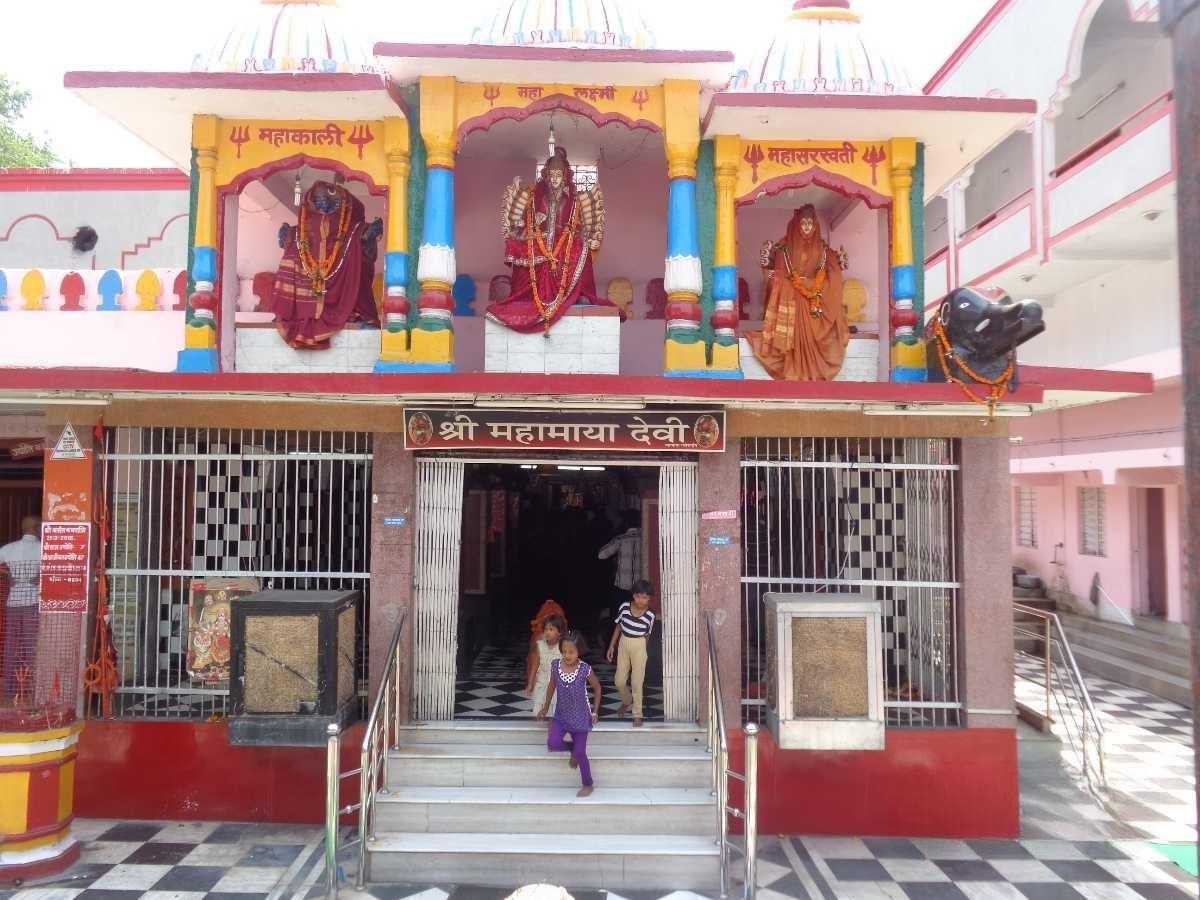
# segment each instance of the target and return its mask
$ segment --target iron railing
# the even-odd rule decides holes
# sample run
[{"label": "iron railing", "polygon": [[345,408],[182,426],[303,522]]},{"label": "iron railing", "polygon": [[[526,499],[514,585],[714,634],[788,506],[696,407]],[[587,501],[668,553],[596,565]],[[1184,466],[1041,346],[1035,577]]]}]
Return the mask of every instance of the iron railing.
[{"label": "iron railing", "polygon": [[955,524],[961,503],[959,444],[949,439],[858,437],[757,438],[742,440],[742,703],[744,720],[762,723],[765,717],[766,643],[765,595],[772,593],[859,594],[881,602],[886,721],[889,727],[924,728],[959,727],[962,717],[958,665],[958,613],[961,597],[958,532]]},{"label": "iron railing", "polygon": [[1014,648],[1017,661],[1016,675],[1041,688],[1035,701],[1032,693],[1027,693],[1023,699],[1019,690],[1016,704],[1019,714],[1043,730],[1053,730],[1072,747],[1086,785],[1095,791],[1106,785],[1104,728],[1097,714],[1059,618],[1056,614],[1027,605],[1014,603]]},{"label": "iron railing", "polygon": [[[728,873],[730,847],[728,821],[730,815],[744,820],[744,898],[753,900],[756,892],[757,798],[757,757],[758,725],[751,723],[744,725],[744,773],[738,773],[730,769],[728,739],[723,707],[723,695],[716,646],[716,622],[710,613],[707,618],[708,654],[708,689],[707,744],[713,763],[712,777],[714,794],[717,800],[717,839],[720,855],[720,897],[728,896]],[[742,808],[729,805],[729,779],[735,779],[744,783],[744,796]]]},{"label": "iron railing", "polygon": [[[387,662],[365,729],[358,768],[344,772],[340,769],[341,740],[337,724],[331,724],[328,729],[326,795],[326,884],[328,898],[336,898],[338,890],[338,854],[340,848],[357,845],[358,853],[356,887],[362,890],[366,876],[368,842],[374,839],[374,813],[377,793],[386,793],[390,750],[397,747],[401,724],[401,642],[407,611],[401,609],[388,651]],[[357,836],[339,847],[339,825],[341,817],[356,812],[358,816]],[[357,802],[342,807],[340,800],[341,782],[359,776],[359,797]]]}]

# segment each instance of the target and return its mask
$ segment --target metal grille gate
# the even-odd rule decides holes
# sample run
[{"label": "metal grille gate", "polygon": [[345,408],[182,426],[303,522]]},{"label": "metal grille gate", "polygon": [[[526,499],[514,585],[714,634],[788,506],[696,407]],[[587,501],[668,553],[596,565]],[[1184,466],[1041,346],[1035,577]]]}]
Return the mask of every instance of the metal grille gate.
[{"label": "metal grille gate", "polygon": [[417,459],[416,498],[416,541],[414,565],[415,585],[414,669],[415,681],[413,712],[416,720],[440,721],[453,719],[456,683],[457,629],[465,465],[460,459]]},{"label": "metal grille gate", "polygon": [[959,725],[961,713],[957,676],[957,613],[960,591],[954,524],[958,501],[958,442],[946,439],[884,438],[755,438],[742,440],[743,564],[743,705],[747,720],[761,721],[766,658],[762,598],[769,592],[863,593],[883,601],[885,709],[890,726],[942,727]]},{"label": "metal grille gate", "polygon": [[227,714],[228,686],[194,684],[186,671],[189,588],[193,577],[246,576],[257,578],[264,589],[353,589],[361,591],[357,664],[360,697],[366,690],[370,573],[371,438],[364,433],[202,428],[117,428],[106,431],[103,452],[103,481],[111,535],[107,553],[110,618],[120,680],[113,708],[119,717],[202,718]]},{"label": "metal grille gate", "polygon": [[663,614],[664,713],[667,721],[696,722],[699,701],[698,578],[698,524],[697,467],[695,463],[665,463],[660,467],[659,486],[659,512],[661,591]]}]

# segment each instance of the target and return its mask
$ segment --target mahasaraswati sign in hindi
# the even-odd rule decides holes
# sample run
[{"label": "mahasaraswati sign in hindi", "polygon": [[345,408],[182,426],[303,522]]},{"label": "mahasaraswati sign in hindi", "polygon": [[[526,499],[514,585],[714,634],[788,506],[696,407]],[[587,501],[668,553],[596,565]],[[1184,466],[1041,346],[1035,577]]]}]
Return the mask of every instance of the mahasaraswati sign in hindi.
[{"label": "mahasaraswati sign in hindi", "polygon": [[594,411],[559,413],[509,410],[405,409],[405,447],[414,450],[484,449],[719,452],[725,450],[725,417],[723,411],[616,412]]}]

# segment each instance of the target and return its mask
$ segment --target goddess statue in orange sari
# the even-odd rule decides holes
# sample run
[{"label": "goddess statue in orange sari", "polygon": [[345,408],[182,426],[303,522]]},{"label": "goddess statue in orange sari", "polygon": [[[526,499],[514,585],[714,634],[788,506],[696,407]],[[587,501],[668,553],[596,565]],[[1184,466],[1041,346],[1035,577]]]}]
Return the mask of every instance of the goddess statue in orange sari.
[{"label": "goddess statue in orange sari", "polygon": [[755,354],[773,378],[785,380],[833,380],[843,365],[850,332],[843,300],[843,270],[848,262],[844,251],[833,251],[822,238],[815,208],[807,204],[792,215],[784,240],[764,245],[762,260],[768,290],[762,331],[744,334]]}]

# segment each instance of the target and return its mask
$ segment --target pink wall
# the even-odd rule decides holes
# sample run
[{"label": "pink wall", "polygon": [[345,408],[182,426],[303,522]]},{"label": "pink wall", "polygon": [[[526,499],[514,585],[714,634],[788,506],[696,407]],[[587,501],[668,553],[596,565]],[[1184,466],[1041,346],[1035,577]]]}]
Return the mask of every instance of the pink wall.
[{"label": "pink wall", "polygon": [[1159,383],[1153,394],[1060,410],[1043,412],[1027,418],[1012,420],[1011,434],[1022,439],[1012,447],[1012,458],[1021,459],[1100,452],[1142,450],[1181,445],[1183,420],[1182,389],[1180,385]]},{"label": "pink wall", "polygon": [[[1124,486],[1103,486],[1096,472],[1073,472],[1055,476],[1040,476],[1036,483],[1022,485],[1034,488],[1036,500],[1037,548],[1018,546],[1016,497],[1014,493],[1013,563],[1041,577],[1049,589],[1058,590],[1058,568],[1054,564],[1057,543],[1064,545],[1057,552],[1058,559],[1065,562],[1066,591],[1086,603],[1093,576],[1099,572],[1102,587],[1117,606],[1135,612],[1141,610],[1141,599],[1134,560],[1136,488]],[[1167,581],[1167,617],[1172,621],[1183,621],[1182,566],[1179,524],[1179,487],[1164,484],[1165,546]],[[1105,557],[1085,556],[1080,551],[1079,491],[1080,487],[1100,487],[1104,490],[1105,513]]]}]

